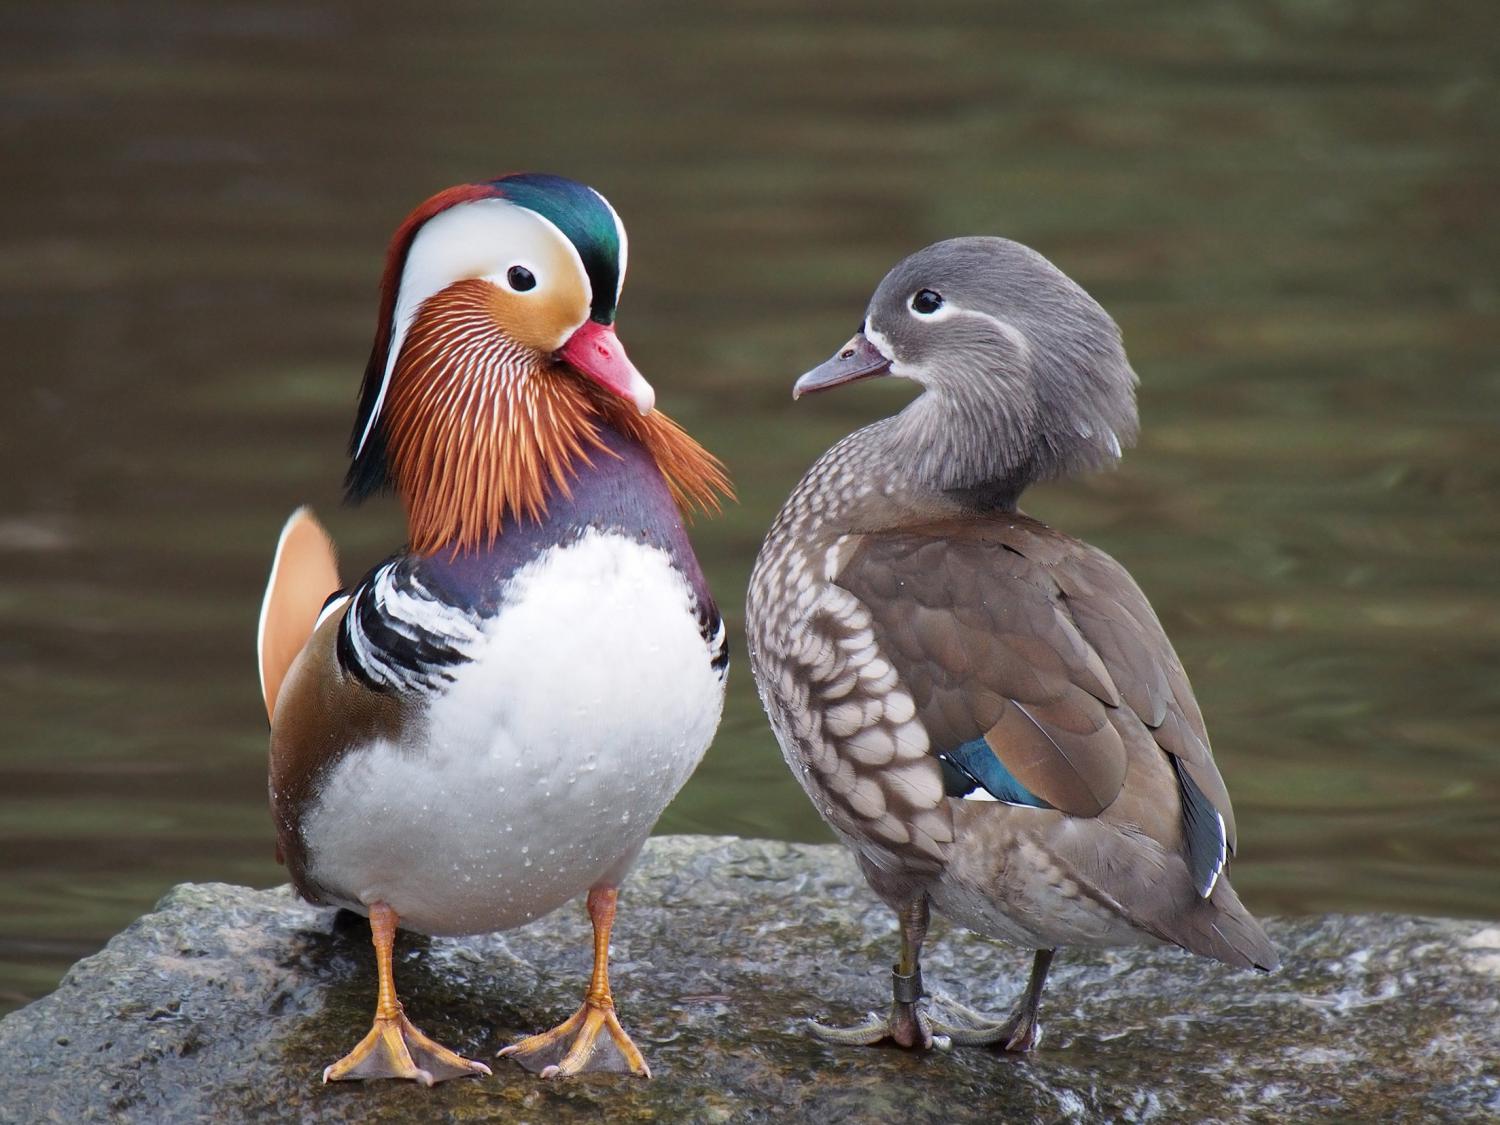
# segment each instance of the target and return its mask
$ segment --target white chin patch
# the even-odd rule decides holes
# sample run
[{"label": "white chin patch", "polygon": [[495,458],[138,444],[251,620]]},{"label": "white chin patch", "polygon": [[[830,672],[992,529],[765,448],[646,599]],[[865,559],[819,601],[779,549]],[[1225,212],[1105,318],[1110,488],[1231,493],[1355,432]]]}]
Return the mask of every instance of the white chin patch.
[{"label": "white chin patch", "polygon": [[867,321],[864,330],[864,335],[882,356],[894,365],[896,362],[893,349],[887,337]]},{"label": "white chin patch", "polygon": [[894,350],[887,336],[867,322],[863,330],[864,336],[889,363],[889,375],[920,382],[925,382],[925,370],[904,363],[896,359]]}]

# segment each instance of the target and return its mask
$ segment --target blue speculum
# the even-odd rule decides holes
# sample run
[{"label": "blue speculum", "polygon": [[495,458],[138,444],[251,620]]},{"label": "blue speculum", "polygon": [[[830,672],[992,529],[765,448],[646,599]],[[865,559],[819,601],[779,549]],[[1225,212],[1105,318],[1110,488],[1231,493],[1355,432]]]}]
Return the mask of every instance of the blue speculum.
[{"label": "blue speculum", "polygon": [[1001,802],[1044,809],[1054,807],[1021,784],[982,737],[965,743],[953,750],[939,756],[943,764],[946,790],[949,796],[964,797],[980,787]]}]

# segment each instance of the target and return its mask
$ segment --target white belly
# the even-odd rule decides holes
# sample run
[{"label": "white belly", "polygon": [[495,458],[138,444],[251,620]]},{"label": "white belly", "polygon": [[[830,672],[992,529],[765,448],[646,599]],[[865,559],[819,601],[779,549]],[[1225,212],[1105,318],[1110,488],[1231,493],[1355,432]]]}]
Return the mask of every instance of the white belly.
[{"label": "white belly", "polygon": [[404,744],[381,743],[344,755],[302,821],[312,879],[354,910],[382,900],[399,913],[404,927],[432,934],[469,934],[513,928],[554,909],[607,876],[618,880],[706,751],[721,715],[724,689],[690,608],[691,590],[662,552],[616,534],[591,531],[573,545],[553,549],[515,575],[505,608],[487,624],[475,653]]}]

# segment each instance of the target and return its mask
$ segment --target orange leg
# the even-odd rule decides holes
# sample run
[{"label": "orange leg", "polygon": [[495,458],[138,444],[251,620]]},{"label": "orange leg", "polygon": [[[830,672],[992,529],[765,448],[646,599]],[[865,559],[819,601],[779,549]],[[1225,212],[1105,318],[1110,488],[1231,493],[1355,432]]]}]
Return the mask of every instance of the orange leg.
[{"label": "orange leg", "polygon": [[389,1077],[411,1079],[427,1086],[451,1078],[492,1073],[485,1064],[466,1059],[428,1038],[406,1018],[395,991],[392,966],[393,945],[398,919],[394,910],[383,902],[370,906],[369,917],[376,956],[379,987],[375,1018],[371,1031],[350,1053],[324,1070],[324,1081]]},{"label": "orange leg", "polygon": [[583,1006],[568,1020],[547,1032],[530,1036],[499,1051],[501,1057],[512,1057],[526,1069],[546,1078],[561,1077],[593,1071],[628,1073],[650,1078],[650,1070],[644,1059],[617,1020],[608,979],[609,940],[616,909],[617,887],[599,886],[591,889],[586,900],[594,934],[594,964]]}]

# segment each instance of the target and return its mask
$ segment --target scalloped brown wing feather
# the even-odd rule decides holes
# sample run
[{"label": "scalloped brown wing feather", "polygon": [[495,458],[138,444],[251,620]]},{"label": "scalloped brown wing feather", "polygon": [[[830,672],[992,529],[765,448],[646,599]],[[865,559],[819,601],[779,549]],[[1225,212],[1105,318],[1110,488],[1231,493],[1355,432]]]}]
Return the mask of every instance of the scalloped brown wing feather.
[{"label": "scalloped brown wing feather", "polygon": [[[1018,513],[986,520],[955,520],[864,537],[837,582],[870,607],[883,650],[900,671],[935,746],[953,746],[983,736],[1016,779],[1051,805],[1075,816],[1097,816],[1122,794],[1129,754],[1110,713],[1123,705],[1139,717],[1160,748],[1175,757],[1224,819],[1230,848],[1234,843],[1233,816],[1225,787],[1210,754],[1203,722],[1180,664],[1147,601],[1122,567],[1101,553]],[[1162,802],[1163,814],[1175,818],[1176,802]],[[1175,823],[1160,827],[1167,838],[1181,832]]]},{"label": "scalloped brown wing feather", "polygon": [[327,598],[341,589],[334,544],[309,507],[298,508],[288,519],[280,535],[261,611],[258,635],[260,681],[268,718],[274,717],[275,704],[289,667],[309,640]]},{"label": "scalloped brown wing feather", "polygon": [[[1125,777],[1127,754],[1106,712],[1119,697],[1107,671],[1058,603],[1055,587],[1027,557],[975,539],[971,525],[957,524],[867,536],[837,581],[871,609],[882,648],[908,687],[935,747],[952,748],[983,735],[1017,780],[1048,803],[1075,816],[1097,816],[1117,798]],[[894,583],[900,592],[879,590],[875,575]]]}]

